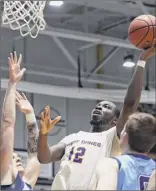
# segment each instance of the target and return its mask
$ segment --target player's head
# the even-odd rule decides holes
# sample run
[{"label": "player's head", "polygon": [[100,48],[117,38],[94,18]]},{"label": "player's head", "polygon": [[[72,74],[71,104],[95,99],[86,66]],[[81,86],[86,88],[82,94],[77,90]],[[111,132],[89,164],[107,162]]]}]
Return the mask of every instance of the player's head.
[{"label": "player's head", "polygon": [[[106,126],[107,125],[108,127],[107,128],[111,128],[111,127],[115,126],[120,114],[120,111],[119,111],[114,103],[107,101],[102,101],[100,102],[99,102],[93,110],[91,114],[91,123],[94,127],[98,129],[99,127],[102,128],[100,127],[106,128]],[[108,129],[103,129],[103,131],[106,130]]]},{"label": "player's head", "polygon": [[23,176],[24,172],[24,168],[22,164],[21,158],[14,152],[13,155],[13,162],[15,169],[16,167],[21,176]]},{"label": "player's head", "polygon": [[140,153],[148,153],[154,145],[155,144],[156,130],[156,120],[152,115],[145,113],[134,113],[134,114],[130,116],[122,132],[121,131],[120,143],[121,147],[124,151],[131,150],[129,151],[134,151]]}]

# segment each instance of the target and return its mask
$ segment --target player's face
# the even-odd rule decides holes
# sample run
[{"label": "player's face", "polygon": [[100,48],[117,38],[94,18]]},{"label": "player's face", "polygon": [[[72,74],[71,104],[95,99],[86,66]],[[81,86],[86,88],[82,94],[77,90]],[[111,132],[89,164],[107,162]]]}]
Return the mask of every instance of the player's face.
[{"label": "player's face", "polygon": [[22,162],[19,156],[15,153],[13,153],[13,163],[17,169],[18,171],[21,175],[22,177],[24,173],[24,168],[22,164]]},{"label": "player's face", "polygon": [[109,122],[113,119],[116,106],[111,102],[107,101],[103,101],[99,103],[98,103],[95,108],[92,112],[91,117],[92,120],[96,121],[100,121],[104,122],[105,121]]}]

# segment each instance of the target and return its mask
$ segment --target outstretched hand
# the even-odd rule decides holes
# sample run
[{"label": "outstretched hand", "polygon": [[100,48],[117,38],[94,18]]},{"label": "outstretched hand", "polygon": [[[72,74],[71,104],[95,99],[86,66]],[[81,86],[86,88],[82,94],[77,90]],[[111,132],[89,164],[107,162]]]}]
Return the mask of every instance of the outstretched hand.
[{"label": "outstretched hand", "polygon": [[21,53],[18,59],[16,52],[14,52],[14,56],[11,52],[10,54],[10,57],[8,57],[9,71],[9,81],[13,83],[18,83],[16,82],[20,81],[23,76],[23,75],[26,70],[24,67],[21,71],[20,67],[22,59],[22,57]]},{"label": "outstretched hand", "polygon": [[147,61],[148,59],[156,54],[156,37],[153,41],[152,46],[149,48],[143,51],[140,55],[140,60],[142,60]]},{"label": "outstretched hand", "polygon": [[45,135],[47,135],[60,120],[61,118],[61,116],[56,117],[54,120],[51,120],[50,115],[50,107],[48,106],[43,110],[45,111],[41,113],[40,118],[40,127],[41,125],[40,130],[40,134]]},{"label": "outstretched hand", "polygon": [[34,111],[32,106],[23,92],[21,95],[17,90],[16,92],[16,105],[20,111],[26,115],[33,112]]}]

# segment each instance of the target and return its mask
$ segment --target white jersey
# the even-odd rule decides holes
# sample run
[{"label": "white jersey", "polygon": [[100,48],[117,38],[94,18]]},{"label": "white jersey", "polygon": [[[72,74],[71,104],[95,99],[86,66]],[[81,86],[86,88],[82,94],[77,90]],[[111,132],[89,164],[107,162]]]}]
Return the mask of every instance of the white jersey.
[{"label": "white jersey", "polygon": [[[120,149],[116,133],[116,127],[113,128],[107,131],[100,133],[93,133],[85,132],[81,131],[75,134],[72,134],[64,138],[61,142],[65,143],[66,145],[65,153],[61,161],[60,169],[54,180],[52,187],[52,190],[95,190],[96,188],[97,179],[96,174],[96,168],[98,161],[101,157],[110,157],[111,155],[111,151],[113,150],[115,151],[115,155],[117,155],[116,151]],[[113,142],[115,146],[114,150],[113,148]]]}]

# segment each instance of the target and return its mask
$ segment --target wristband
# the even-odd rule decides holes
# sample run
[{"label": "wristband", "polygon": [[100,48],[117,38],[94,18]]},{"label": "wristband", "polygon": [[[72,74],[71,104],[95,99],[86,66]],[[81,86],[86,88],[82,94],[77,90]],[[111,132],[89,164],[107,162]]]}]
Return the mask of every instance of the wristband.
[{"label": "wristband", "polygon": [[32,123],[36,122],[36,118],[34,112],[27,114],[26,115],[26,122],[31,123]]},{"label": "wristband", "polygon": [[142,60],[138,60],[137,65],[138,66],[145,68],[146,62],[147,61]]}]

